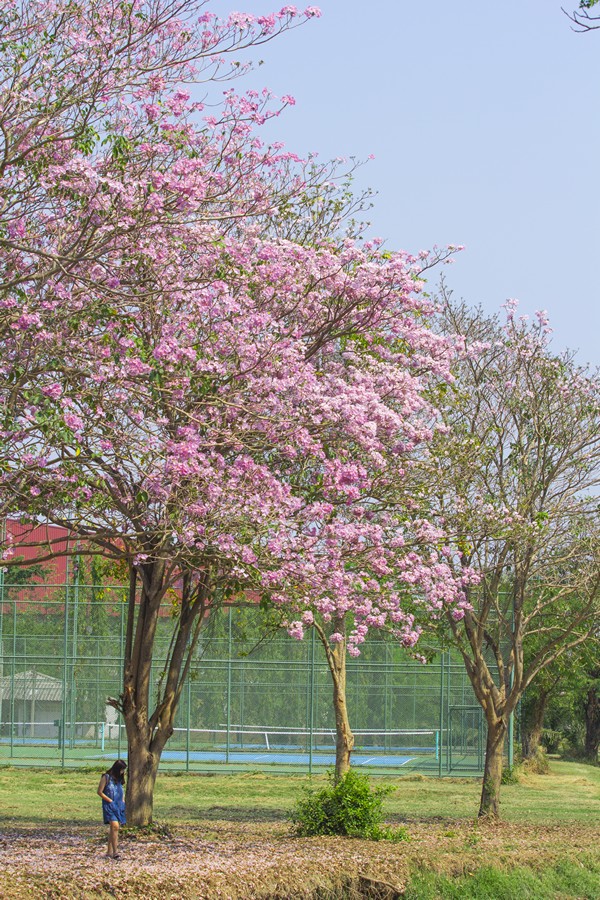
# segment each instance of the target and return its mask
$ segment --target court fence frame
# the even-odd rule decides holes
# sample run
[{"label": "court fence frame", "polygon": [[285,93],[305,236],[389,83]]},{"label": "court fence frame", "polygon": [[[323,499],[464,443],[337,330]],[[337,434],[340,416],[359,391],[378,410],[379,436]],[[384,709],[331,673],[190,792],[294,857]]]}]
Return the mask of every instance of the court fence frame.
[{"label": "court fence frame", "polygon": [[[104,765],[103,760],[126,756],[127,743],[123,725],[106,699],[120,694],[127,604],[125,586],[81,585],[76,578],[61,585],[5,585],[0,576],[0,765],[80,767]],[[190,772],[225,771],[314,772],[332,764],[335,741],[331,680],[327,664],[313,630],[300,642],[279,631],[264,637],[264,613],[250,606],[215,610],[205,625],[180,702],[175,731],[163,755],[161,769]],[[437,653],[433,662],[423,665],[390,639],[375,634],[365,645],[361,657],[348,660],[348,704],[356,745],[352,761],[374,773],[400,774],[419,773],[432,776],[482,776],[486,733],[484,718],[461,661],[446,651]],[[167,604],[161,617],[153,673],[155,684],[161,679],[173,607]]]}]

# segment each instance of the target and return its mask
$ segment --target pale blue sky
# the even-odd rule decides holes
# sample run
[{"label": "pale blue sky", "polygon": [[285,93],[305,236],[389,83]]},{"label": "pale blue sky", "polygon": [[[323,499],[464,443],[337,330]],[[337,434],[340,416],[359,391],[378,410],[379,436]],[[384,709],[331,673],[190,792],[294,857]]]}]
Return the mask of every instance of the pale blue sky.
[{"label": "pale blue sky", "polygon": [[[600,365],[600,274],[597,267],[600,225],[600,181],[597,170],[600,143],[599,86],[600,33],[574,34],[558,0],[497,0],[493,3],[387,0],[310,0],[320,6],[323,16],[265,46],[260,53],[265,65],[236,86],[270,87],[277,95],[291,93],[298,101],[268,131],[299,154],[317,150],[322,159],[338,156],[377,157],[360,170],[356,183],[376,189],[372,232],[385,238],[388,247],[414,250],[452,243],[466,245],[455,265],[443,269],[450,287],[467,301],[495,311],[508,297],[519,298],[524,313],[547,308],[555,332],[554,347],[578,349],[578,360]],[[265,14],[283,4],[266,0],[210,0],[208,8],[220,14],[234,10]],[[577,0],[565,0],[566,9],[575,7]]]}]

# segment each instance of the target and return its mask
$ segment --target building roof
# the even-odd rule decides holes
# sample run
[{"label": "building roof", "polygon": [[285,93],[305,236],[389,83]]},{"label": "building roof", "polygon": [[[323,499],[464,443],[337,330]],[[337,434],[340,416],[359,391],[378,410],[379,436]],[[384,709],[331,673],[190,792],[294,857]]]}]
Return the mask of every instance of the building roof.
[{"label": "building roof", "polygon": [[49,701],[62,702],[63,696],[63,681],[33,669],[25,672],[15,673],[14,677],[10,675],[0,677],[0,700],[9,700],[14,687],[14,700],[31,700],[35,697],[35,701]]}]

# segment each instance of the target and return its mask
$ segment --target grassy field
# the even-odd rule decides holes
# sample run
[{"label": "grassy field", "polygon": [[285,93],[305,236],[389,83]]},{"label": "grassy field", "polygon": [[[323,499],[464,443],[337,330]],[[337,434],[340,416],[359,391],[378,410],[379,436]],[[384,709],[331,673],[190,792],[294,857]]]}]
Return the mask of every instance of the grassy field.
[{"label": "grassy field", "polygon": [[481,826],[475,820],[480,785],[473,781],[426,779],[420,776],[384,780],[397,788],[386,802],[386,820],[406,825],[411,840],[397,845],[339,838],[303,839],[292,837],[287,816],[307,778],[256,773],[235,776],[163,775],[158,778],[155,803],[156,829],[144,834],[125,831],[121,863],[102,860],[103,836],[96,790],[100,770],[65,771],[0,768],[0,898],[96,898],[117,897],[161,898],[289,898],[403,897],[421,900],[439,897],[498,898],[596,898],[600,899],[600,768],[554,761],[550,775],[523,775],[521,783],[502,787],[502,824]]}]

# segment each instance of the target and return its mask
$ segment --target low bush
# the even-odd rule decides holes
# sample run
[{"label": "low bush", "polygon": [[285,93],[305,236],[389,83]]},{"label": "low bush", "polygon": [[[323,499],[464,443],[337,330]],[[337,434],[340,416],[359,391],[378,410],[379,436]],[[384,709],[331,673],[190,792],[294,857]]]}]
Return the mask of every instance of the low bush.
[{"label": "low bush", "polygon": [[329,784],[319,790],[308,789],[297,802],[291,815],[297,836],[311,836],[336,835],[365,838],[375,840],[408,840],[409,836],[405,828],[391,828],[383,824],[382,802],[385,797],[395,789],[391,787],[372,787],[367,776],[351,769],[336,782],[331,772],[329,776]]},{"label": "low bush", "polygon": [[533,756],[528,758],[523,761],[522,766],[523,770],[528,773],[544,775],[549,773],[549,763],[546,751],[540,746],[538,746]]},{"label": "low bush", "polygon": [[502,785],[512,785],[520,783],[519,772],[517,766],[511,766],[509,767],[505,767],[502,772],[501,781]]}]

